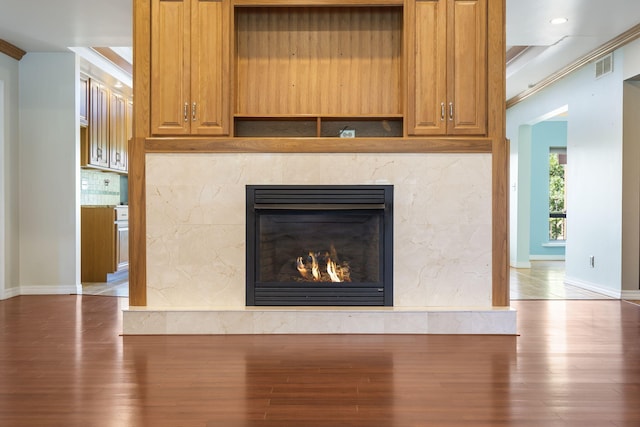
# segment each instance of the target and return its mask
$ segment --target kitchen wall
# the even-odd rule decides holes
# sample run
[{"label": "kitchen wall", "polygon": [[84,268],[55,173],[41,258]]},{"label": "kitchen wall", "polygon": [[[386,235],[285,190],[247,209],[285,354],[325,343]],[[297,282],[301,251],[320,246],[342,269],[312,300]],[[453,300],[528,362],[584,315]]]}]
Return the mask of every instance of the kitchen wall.
[{"label": "kitchen wall", "polygon": [[80,186],[81,190],[81,205],[117,205],[121,203],[121,179],[119,174],[87,169],[81,169],[81,182]]}]

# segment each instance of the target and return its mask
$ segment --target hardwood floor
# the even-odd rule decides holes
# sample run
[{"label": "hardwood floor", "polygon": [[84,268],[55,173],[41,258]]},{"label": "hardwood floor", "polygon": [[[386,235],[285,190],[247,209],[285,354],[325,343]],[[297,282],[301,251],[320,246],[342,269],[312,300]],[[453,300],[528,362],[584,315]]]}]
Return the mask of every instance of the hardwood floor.
[{"label": "hardwood floor", "polygon": [[121,309],[128,299],[99,296],[69,295],[61,296],[20,296],[0,302],[0,426],[11,426],[383,426],[640,426],[640,306],[618,300],[548,301],[515,301],[512,305],[519,310],[519,336],[360,335],[164,336],[121,336]]},{"label": "hardwood floor", "polygon": [[531,268],[525,268],[521,269],[511,268],[510,273],[510,294],[511,300],[534,300],[576,299],[580,300],[585,299],[612,299],[611,297],[575,286],[569,285],[564,283],[565,277],[565,261],[531,261]]}]

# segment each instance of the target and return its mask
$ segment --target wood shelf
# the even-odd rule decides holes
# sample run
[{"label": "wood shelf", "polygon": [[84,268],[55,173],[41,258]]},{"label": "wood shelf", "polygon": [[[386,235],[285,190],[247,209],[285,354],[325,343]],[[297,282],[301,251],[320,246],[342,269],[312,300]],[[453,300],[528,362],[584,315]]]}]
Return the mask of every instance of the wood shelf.
[{"label": "wood shelf", "polygon": [[492,153],[492,138],[480,137],[438,138],[395,138],[393,144],[389,144],[389,138],[319,138],[315,137],[285,138],[239,138],[167,137],[150,137],[145,139],[145,151],[149,153],[306,153]]},{"label": "wood shelf", "polygon": [[338,138],[344,130],[354,131],[356,137],[387,138],[401,138],[403,134],[403,119],[402,115],[384,116],[375,115],[361,116],[329,116],[299,115],[255,116],[236,115],[234,122],[234,137],[313,137]]},{"label": "wood shelf", "polygon": [[231,3],[236,7],[276,7],[280,6],[285,7],[309,7],[324,6],[329,7],[333,6],[337,7],[372,6],[380,7],[389,6],[404,6],[404,0],[351,0],[347,3],[334,0],[256,0],[235,0]]}]

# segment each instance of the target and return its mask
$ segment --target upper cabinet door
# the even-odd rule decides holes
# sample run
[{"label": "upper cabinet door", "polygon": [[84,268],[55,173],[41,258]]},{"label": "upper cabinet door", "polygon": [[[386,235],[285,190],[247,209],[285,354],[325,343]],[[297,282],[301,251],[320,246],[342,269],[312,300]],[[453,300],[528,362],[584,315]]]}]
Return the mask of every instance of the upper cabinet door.
[{"label": "upper cabinet door", "polygon": [[81,74],[80,79],[80,85],[79,87],[80,91],[79,114],[79,120],[81,126],[88,126],[89,118],[89,77]]},{"label": "upper cabinet door", "polygon": [[152,0],[151,9],[151,133],[162,135],[183,135],[190,133],[190,54],[190,6],[191,0]]},{"label": "upper cabinet door", "polygon": [[486,0],[408,0],[406,5],[407,63],[408,76],[407,89],[407,131],[409,135],[482,135],[486,134],[487,76],[487,56],[486,52],[487,24]]},{"label": "upper cabinet door", "polygon": [[447,133],[447,54],[447,13],[446,0],[409,0],[405,6],[406,19],[405,24],[408,44],[407,49],[407,68],[409,72],[407,84],[407,126],[409,135],[441,135]]},{"label": "upper cabinet door", "polygon": [[105,168],[109,167],[109,95],[107,87],[92,79],[90,83],[89,134],[89,157],[87,163],[94,166]]},{"label": "upper cabinet door", "polygon": [[450,0],[448,25],[449,55],[448,87],[449,103],[448,133],[458,135],[463,134],[482,135],[486,133],[487,121],[486,115],[487,103],[487,0]]},{"label": "upper cabinet door", "polygon": [[109,144],[110,160],[109,165],[111,169],[122,171],[127,171],[127,141],[126,116],[127,100],[121,95],[112,91],[110,95],[109,122],[109,134],[110,146]]},{"label": "upper cabinet door", "polygon": [[227,0],[152,0],[151,43],[151,133],[159,135],[223,135],[228,134],[229,97],[228,87],[229,75],[229,5]]},{"label": "upper cabinet door", "polygon": [[195,0],[191,12],[191,67],[190,71],[191,81],[191,103],[190,107],[191,133],[202,135],[227,135],[229,122],[229,64],[231,59],[229,55],[230,37],[229,23],[230,19],[229,1],[223,0]]}]

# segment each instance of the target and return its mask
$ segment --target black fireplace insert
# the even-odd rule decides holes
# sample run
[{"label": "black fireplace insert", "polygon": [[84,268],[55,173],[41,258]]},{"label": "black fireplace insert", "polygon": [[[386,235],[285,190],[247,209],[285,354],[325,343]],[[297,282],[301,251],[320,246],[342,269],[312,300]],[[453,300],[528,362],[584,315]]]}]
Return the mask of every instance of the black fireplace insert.
[{"label": "black fireplace insert", "polygon": [[247,306],[393,306],[393,185],[324,186],[274,186],[252,185],[246,187],[246,235],[247,241],[246,302]]}]

